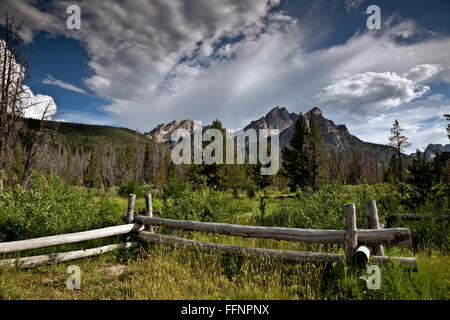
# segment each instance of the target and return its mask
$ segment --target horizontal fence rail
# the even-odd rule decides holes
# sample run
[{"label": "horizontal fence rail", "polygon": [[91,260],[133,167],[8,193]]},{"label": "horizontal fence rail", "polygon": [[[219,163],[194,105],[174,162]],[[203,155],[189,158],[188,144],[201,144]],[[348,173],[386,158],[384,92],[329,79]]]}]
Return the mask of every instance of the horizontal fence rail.
[{"label": "horizontal fence rail", "polygon": [[422,214],[402,213],[400,214],[393,214],[392,217],[396,219],[403,220],[450,220],[450,215],[440,215]]},{"label": "horizontal fence rail", "polygon": [[55,253],[43,255],[27,257],[15,259],[0,260],[0,267],[9,266],[11,267],[18,266],[22,268],[30,268],[38,266],[45,265],[57,262],[62,262],[88,257],[106,253],[115,250],[121,250],[130,248],[135,246],[137,243],[127,242],[125,243],[107,245],[95,248],[74,251],[61,253]]},{"label": "horizontal fence rail", "polygon": [[120,235],[127,234],[131,232],[137,232],[143,230],[142,225],[131,223],[126,225],[115,226],[68,234],[57,235],[32,239],[31,239],[0,243],[0,254],[41,248],[59,245],[74,243],[85,241]]},{"label": "horizontal fence rail", "polygon": [[[139,215],[135,215],[135,221],[140,224],[167,227],[192,231],[208,232],[234,236],[254,238],[262,238],[278,240],[284,240],[311,243],[321,243],[344,244],[345,230],[324,230],[306,229],[275,227],[249,226],[221,223],[216,223],[182,220],[177,220],[158,218]],[[362,244],[384,244],[407,248],[411,247],[411,236],[409,228],[394,228],[390,229],[377,229],[357,230],[357,240]]]},{"label": "horizontal fence rail", "polygon": [[211,253],[216,252],[221,252],[232,253],[238,255],[248,255],[265,256],[277,260],[281,260],[287,262],[337,262],[344,258],[342,254],[316,253],[281,250],[256,248],[225,244],[198,241],[171,236],[146,232],[141,232],[137,235],[137,239],[147,242],[166,245],[192,248]]},{"label": "horizontal fence rail", "polygon": [[[298,263],[312,262],[316,263],[337,262],[345,260],[345,255],[341,254],[324,253],[304,252],[286,250],[266,249],[248,247],[233,245],[200,241],[181,238],[173,236],[152,233],[150,232],[141,232],[137,235],[137,239],[149,243],[161,244],[165,245],[191,248],[206,252],[213,253],[219,252],[224,253],[229,253],[237,255],[247,255],[261,257],[266,257],[283,262]],[[402,264],[409,265],[415,268],[417,267],[417,262],[415,258],[392,257],[380,256],[374,256],[370,258],[375,262],[385,263],[396,262]]]},{"label": "horizontal fence rail", "polygon": [[450,215],[435,215],[425,214],[405,213],[401,213],[397,214],[393,214],[387,217],[386,220],[386,225],[387,227],[392,226],[395,222],[400,221],[450,221]]}]

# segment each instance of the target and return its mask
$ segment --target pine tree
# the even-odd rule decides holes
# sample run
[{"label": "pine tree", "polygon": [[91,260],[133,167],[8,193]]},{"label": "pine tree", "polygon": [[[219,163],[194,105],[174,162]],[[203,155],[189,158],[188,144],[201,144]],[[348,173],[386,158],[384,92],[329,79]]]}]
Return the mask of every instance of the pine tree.
[{"label": "pine tree", "polygon": [[427,156],[423,153],[418,150],[416,152],[416,157],[412,161],[408,168],[411,175],[408,178],[408,183],[414,186],[416,193],[414,197],[415,203],[420,204],[425,203],[428,194],[431,190],[433,183],[433,167]]},{"label": "pine tree", "polygon": [[[211,163],[213,164],[204,164],[200,165],[200,171],[199,169],[200,174],[205,176],[206,180],[208,186],[212,187],[218,190],[224,190],[224,181],[225,169],[223,164]],[[224,159],[226,154],[226,140],[225,131],[223,127],[221,122],[217,119],[212,122],[211,127],[212,129],[216,129],[221,131],[223,135],[223,156],[222,163]],[[214,154],[211,155],[214,156]]]},{"label": "pine tree", "polygon": [[20,143],[21,142],[18,142],[14,150],[14,171],[19,182],[20,181],[21,181],[25,169],[25,165],[22,152],[22,147]]},{"label": "pine tree", "polygon": [[319,129],[316,123],[314,116],[311,113],[309,120],[308,150],[308,156],[309,160],[308,162],[309,184],[314,190],[318,190],[322,180],[323,176],[323,171],[325,162],[324,157],[324,150],[322,137]]},{"label": "pine tree", "polygon": [[152,145],[150,141],[148,140],[146,144],[145,150],[145,154],[144,159],[143,168],[144,182],[148,184],[152,182],[153,161],[152,158]]},{"label": "pine tree", "polygon": [[298,187],[302,188],[308,185],[308,164],[307,147],[308,133],[304,117],[301,112],[298,119],[294,125],[294,131],[290,141],[290,146],[284,146],[282,150],[282,155],[283,167],[280,173],[288,179],[288,184],[292,192]]},{"label": "pine tree", "polygon": [[99,188],[101,185],[101,179],[99,175],[99,165],[96,153],[95,151],[92,151],[88,165],[85,171],[83,182],[83,183],[86,187],[93,188]]},{"label": "pine tree", "polygon": [[[272,183],[272,176],[268,175],[262,175],[260,170],[266,166],[262,164],[260,160],[259,149],[259,144],[256,149],[257,155],[257,163],[255,164],[248,165],[247,168],[248,173],[246,172],[245,174],[250,177],[258,189],[262,189],[268,186]],[[267,147],[267,151],[269,155],[271,152],[270,144],[268,142]]]},{"label": "pine tree", "polygon": [[435,158],[434,156],[433,167],[433,178],[434,182],[439,183],[449,184],[450,180],[450,152],[434,152]]},{"label": "pine tree", "polygon": [[399,175],[399,179],[402,183],[403,179],[403,175],[402,156],[402,152],[411,145],[408,141],[408,138],[404,135],[402,134],[403,130],[403,129],[399,124],[398,120],[396,118],[392,128],[391,129],[391,136],[389,136],[389,141],[390,141],[388,145],[396,149],[398,160]]},{"label": "pine tree", "polygon": [[396,177],[400,176],[399,175],[399,173],[398,158],[396,154],[393,154],[391,158],[387,168],[385,172],[384,173],[384,181],[387,182],[391,183],[395,182]]}]

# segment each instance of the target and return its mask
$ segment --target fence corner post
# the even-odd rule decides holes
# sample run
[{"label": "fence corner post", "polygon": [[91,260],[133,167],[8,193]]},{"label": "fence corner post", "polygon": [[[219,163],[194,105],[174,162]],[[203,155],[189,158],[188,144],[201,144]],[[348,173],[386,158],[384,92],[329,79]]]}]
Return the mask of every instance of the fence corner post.
[{"label": "fence corner post", "polygon": [[[365,207],[366,205],[366,212],[368,221],[368,225],[369,229],[381,229],[379,222],[379,220],[376,202],[375,200],[371,200],[367,202],[366,201]],[[384,249],[382,245],[376,244],[374,244],[370,246],[374,254],[375,255],[380,256],[384,256]]]},{"label": "fence corner post", "polygon": [[345,249],[345,255],[346,261],[348,265],[353,265],[353,256],[354,252],[357,248],[357,240],[356,217],[356,209],[354,203],[344,204],[345,226],[345,237],[344,241]]},{"label": "fence corner post", "polygon": [[126,217],[127,223],[132,223],[134,220],[134,215],[135,203],[136,195],[134,194],[130,194],[129,197],[128,201],[128,205]]},{"label": "fence corner post", "polygon": [[[152,206],[152,198],[151,193],[147,193],[149,194],[145,194],[146,206],[146,216],[151,217],[153,217]],[[148,231],[153,233],[154,232],[153,227],[152,225],[146,225],[145,228]]]}]

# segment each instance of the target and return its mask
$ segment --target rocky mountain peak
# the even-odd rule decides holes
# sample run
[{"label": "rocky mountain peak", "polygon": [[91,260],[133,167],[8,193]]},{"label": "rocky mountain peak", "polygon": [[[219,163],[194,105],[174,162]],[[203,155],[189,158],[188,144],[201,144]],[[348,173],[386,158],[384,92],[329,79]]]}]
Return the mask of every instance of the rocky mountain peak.
[{"label": "rocky mountain peak", "polygon": [[311,114],[315,116],[322,116],[323,118],[323,113],[321,109],[318,107],[313,107],[309,112],[308,110],[307,114]]},{"label": "rocky mountain peak", "polygon": [[279,129],[280,132],[291,126],[299,117],[294,113],[289,113],[285,107],[279,108],[281,107],[277,106],[271,110],[263,117],[257,120],[252,122],[244,128],[244,130],[251,129],[256,129],[254,130],[263,129]]},{"label": "rocky mountain peak", "polygon": [[185,129],[190,132],[192,132],[194,127],[194,123],[191,119],[181,120],[183,121],[174,120],[166,124],[160,124],[149,132],[143,133],[147,136],[154,140],[158,143],[164,143],[170,141],[171,135],[173,131],[180,128]]}]

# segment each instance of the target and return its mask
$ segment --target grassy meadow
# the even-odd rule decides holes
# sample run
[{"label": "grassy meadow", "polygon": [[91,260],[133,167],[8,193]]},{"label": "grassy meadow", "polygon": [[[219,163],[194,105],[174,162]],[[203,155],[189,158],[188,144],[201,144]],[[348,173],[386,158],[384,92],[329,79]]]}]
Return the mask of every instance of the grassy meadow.
[{"label": "grassy meadow", "polygon": [[[418,272],[396,265],[381,265],[381,289],[369,290],[362,278],[366,270],[356,271],[339,264],[286,264],[266,259],[205,253],[157,245],[140,246],[129,250],[113,252],[99,256],[25,270],[18,268],[0,268],[0,299],[330,299],[449,299],[450,285],[450,266],[448,222],[429,221],[425,222],[397,222],[396,226],[410,227],[413,239],[413,249],[385,247],[385,254],[395,256],[415,256],[418,261]],[[350,202],[356,203],[358,228],[367,228],[364,203],[374,198],[377,202],[381,223],[392,213],[411,212],[434,214],[449,214],[448,195],[415,208],[407,207],[390,184],[348,186],[329,184],[317,192],[299,191],[296,197],[276,198],[288,192],[267,189],[250,196],[243,192],[219,192],[204,187],[193,191],[187,184],[164,193],[164,197],[154,196],[153,205],[155,215],[168,218],[235,223],[239,224],[294,227],[344,229],[343,204]],[[0,192],[0,241],[10,241],[87,230],[120,224],[120,215],[126,211],[127,199],[118,195],[117,190],[104,191],[77,187],[67,187],[59,178],[35,173],[30,181],[32,186],[26,189],[19,186]],[[344,253],[343,245],[311,245],[293,242],[243,238],[156,228],[156,232],[182,236],[191,239],[266,248],[319,252]],[[124,241],[122,236],[82,243],[2,255],[2,259],[86,248]],[[68,265],[78,265],[81,270],[81,290],[71,290],[66,287]],[[145,208],[143,195],[137,197],[136,208],[137,213]]]}]

